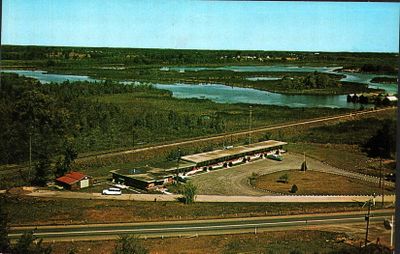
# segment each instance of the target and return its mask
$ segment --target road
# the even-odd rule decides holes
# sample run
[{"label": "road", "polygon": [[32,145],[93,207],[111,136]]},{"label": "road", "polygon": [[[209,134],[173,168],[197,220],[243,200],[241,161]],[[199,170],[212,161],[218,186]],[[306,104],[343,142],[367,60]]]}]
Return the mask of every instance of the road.
[{"label": "road", "polygon": [[286,128],[312,124],[325,122],[342,119],[353,118],[359,116],[373,114],[388,110],[392,110],[395,108],[392,107],[388,108],[384,108],[380,109],[357,112],[337,116],[317,118],[293,123],[288,123],[270,127],[259,128],[249,131],[241,131],[212,136],[213,137],[196,138],[179,142],[166,144],[140,148],[114,152],[105,153],[96,155],[92,155],[83,157],[76,159],[76,162],[82,162],[93,159],[107,158],[120,155],[146,151],[156,149],[180,146],[184,145],[193,144],[193,142],[200,142],[211,141],[219,139],[225,136],[247,135],[250,134],[275,130]]},{"label": "road", "polygon": [[[288,195],[286,196],[274,195],[254,196],[238,195],[229,196],[223,195],[196,195],[196,202],[254,202],[275,202],[290,203],[294,202],[303,203],[321,203],[325,202],[329,203],[346,202],[352,203],[353,202],[365,202],[373,198],[373,196],[351,195]],[[118,200],[135,201],[153,201],[157,198],[157,201],[172,201],[176,202],[181,195],[171,194],[173,195],[157,194],[125,194],[113,196],[114,195],[103,195],[100,193],[83,193],[68,191],[37,190],[24,195],[35,197],[50,198],[88,199]],[[395,199],[395,195],[385,195],[385,203],[393,203]],[[381,196],[377,195],[376,198],[376,202],[380,202]]]},{"label": "road", "polygon": [[[136,234],[143,238],[160,237],[191,237],[201,235],[208,235],[257,232],[262,232],[270,230],[280,230],[306,228],[309,226],[334,225],[360,223],[365,221],[365,212],[350,212],[346,213],[324,214],[260,217],[227,219],[204,220],[161,222],[135,223],[105,224],[81,225],[51,226],[29,227],[11,227],[9,235],[10,239],[14,240],[20,237],[23,232],[29,231],[33,231],[35,236],[41,238],[45,241],[97,240],[114,239],[119,235],[124,234]],[[376,210],[372,212],[371,221],[382,221],[394,214],[394,210]]]}]

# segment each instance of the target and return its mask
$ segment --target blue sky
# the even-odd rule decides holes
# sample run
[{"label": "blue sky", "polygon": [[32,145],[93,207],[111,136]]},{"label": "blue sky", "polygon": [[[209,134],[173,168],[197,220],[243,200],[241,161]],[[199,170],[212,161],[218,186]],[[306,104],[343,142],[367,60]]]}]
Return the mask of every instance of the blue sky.
[{"label": "blue sky", "polygon": [[216,1],[160,1],[102,0],[3,0],[2,44],[35,45],[93,46],[116,47],[221,49],[250,49],[273,50],[392,52],[399,52],[399,22],[400,4],[393,3],[275,2]]}]

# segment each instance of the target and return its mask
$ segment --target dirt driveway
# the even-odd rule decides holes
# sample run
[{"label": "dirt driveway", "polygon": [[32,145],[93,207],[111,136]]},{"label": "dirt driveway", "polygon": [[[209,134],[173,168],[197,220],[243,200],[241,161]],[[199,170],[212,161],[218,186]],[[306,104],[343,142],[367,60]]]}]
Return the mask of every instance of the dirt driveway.
[{"label": "dirt driveway", "polygon": [[[261,175],[289,169],[299,169],[304,159],[302,155],[293,153],[285,153],[283,161],[276,161],[268,159],[262,159],[244,164],[242,165],[210,172],[195,176],[191,178],[193,183],[198,186],[198,190],[199,194],[230,195],[248,195],[257,196],[270,195],[273,193],[256,189],[249,184],[249,178],[253,172]],[[316,170],[330,173],[334,173],[351,177],[357,178],[368,181],[374,181],[379,180],[372,177],[368,177],[355,173],[348,172],[333,167],[314,159],[307,158],[307,165],[310,170]]]}]

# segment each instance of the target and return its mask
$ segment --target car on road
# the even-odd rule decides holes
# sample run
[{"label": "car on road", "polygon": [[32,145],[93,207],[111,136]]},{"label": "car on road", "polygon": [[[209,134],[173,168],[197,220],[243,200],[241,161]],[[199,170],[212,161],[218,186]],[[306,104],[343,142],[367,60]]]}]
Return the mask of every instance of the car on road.
[{"label": "car on road", "polygon": [[121,189],[117,188],[112,188],[114,187],[110,188],[109,188],[102,191],[102,194],[105,195],[121,195],[122,193]]}]

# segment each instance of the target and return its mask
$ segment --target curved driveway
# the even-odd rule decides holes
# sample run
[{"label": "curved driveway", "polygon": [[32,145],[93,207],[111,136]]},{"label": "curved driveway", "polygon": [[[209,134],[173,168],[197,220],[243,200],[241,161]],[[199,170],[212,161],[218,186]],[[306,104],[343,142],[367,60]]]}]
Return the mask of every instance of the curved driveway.
[{"label": "curved driveway", "polygon": [[[273,195],[272,193],[254,188],[249,183],[249,177],[254,173],[260,175],[272,173],[285,170],[299,169],[304,157],[300,154],[286,153],[282,162],[268,159],[262,159],[235,167],[213,171],[192,177],[192,181],[198,188],[199,194],[224,195],[241,195],[254,196]],[[335,174],[370,182],[377,183],[379,182],[379,178],[360,174],[339,169],[311,158],[307,158],[307,163],[310,170],[322,171],[323,172]]]}]

